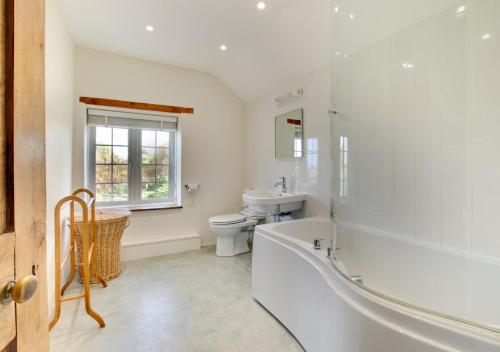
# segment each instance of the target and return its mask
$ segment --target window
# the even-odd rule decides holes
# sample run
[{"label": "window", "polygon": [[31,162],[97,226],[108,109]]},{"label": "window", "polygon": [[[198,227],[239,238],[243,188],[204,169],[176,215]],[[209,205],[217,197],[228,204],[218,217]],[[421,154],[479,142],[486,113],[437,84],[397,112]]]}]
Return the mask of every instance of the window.
[{"label": "window", "polygon": [[169,195],[170,139],[170,132],[147,130],[141,130],[141,192],[141,199],[167,199]]},{"label": "window", "polygon": [[[294,140],[294,156],[295,158],[299,158],[302,157],[302,146],[303,142],[302,137],[299,136],[297,139],[297,136],[296,136]],[[295,134],[297,135],[297,133]]]},{"label": "window", "polygon": [[95,189],[97,201],[106,202],[127,202],[129,198],[129,193],[128,189],[129,183],[129,130],[122,128],[114,128],[98,126],[94,128],[95,134],[95,144],[94,148],[95,154]]},{"label": "window", "polygon": [[348,160],[349,154],[348,137],[342,135],[340,138],[340,173],[339,177],[340,183],[340,197],[347,198],[349,194],[349,158]]},{"label": "window", "polygon": [[89,152],[88,183],[96,195],[96,200],[99,205],[120,206],[120,205],[137,206],[152,204],[178,203],[176,179],[178,178],[176,166],[178,146],[177,129],[177,118],[159,115],[138,114],[129,112],[88,109],[88,138]]}]

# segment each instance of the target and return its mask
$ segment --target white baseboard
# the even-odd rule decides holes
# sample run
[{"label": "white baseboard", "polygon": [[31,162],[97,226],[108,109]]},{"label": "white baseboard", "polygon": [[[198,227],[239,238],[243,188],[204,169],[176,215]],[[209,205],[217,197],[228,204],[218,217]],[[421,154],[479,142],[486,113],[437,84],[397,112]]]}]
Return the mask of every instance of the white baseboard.
[{"label": "white baseboard", "polygon": [[128,243],[122,244],[121,261],[129,261],[172,254],[201,249],[201,237],[198,235],[191,235],[189,236],[179,237],[162,240],[150,241],[138,243]]}]

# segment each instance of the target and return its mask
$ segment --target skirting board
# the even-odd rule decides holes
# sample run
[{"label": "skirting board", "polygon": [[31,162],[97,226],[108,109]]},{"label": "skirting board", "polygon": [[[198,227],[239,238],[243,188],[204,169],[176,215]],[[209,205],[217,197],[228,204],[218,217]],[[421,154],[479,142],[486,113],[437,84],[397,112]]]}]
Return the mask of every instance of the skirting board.
[{"label": "skirting board", "polygon": [[202,248],[201,247],[201,237],[198,235],[192,235],[190,236],[173,238],[157,241],[153,241],[138,243],[122,244],[121,261],[129,261],[152,257],[162,256],[172,254],[195,250]]}]

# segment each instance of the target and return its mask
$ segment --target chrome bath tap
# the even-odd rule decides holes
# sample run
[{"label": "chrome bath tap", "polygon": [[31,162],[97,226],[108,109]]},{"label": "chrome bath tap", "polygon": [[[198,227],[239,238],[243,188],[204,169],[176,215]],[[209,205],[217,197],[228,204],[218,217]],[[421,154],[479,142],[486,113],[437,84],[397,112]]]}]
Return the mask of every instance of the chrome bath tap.
[{"label": "chrome bath tap", "polygon": [[316,250],[321,250],[321,242],[325,239],[314,239],[313,244],[313,248]]},{"label": "chrome bath tap", "polygon": [[274,186],[274,187],[281,186],[282,190],[281,193],[287,193],[288,191],[286,180],[286,177],[280,177],[280,179],[281,181],[276,183]]}]

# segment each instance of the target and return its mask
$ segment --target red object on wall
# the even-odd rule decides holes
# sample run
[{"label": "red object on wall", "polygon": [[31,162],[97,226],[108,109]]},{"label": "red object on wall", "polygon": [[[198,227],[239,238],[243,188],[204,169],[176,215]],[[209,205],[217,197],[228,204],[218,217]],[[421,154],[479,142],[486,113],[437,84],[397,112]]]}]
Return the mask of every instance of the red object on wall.
[{"label": "red object on wall", "polygon": [[287,119],[287,123],[289,124],[298,125],[300,126],[302,123],[302,121],[301,120],[291,119]]}]

